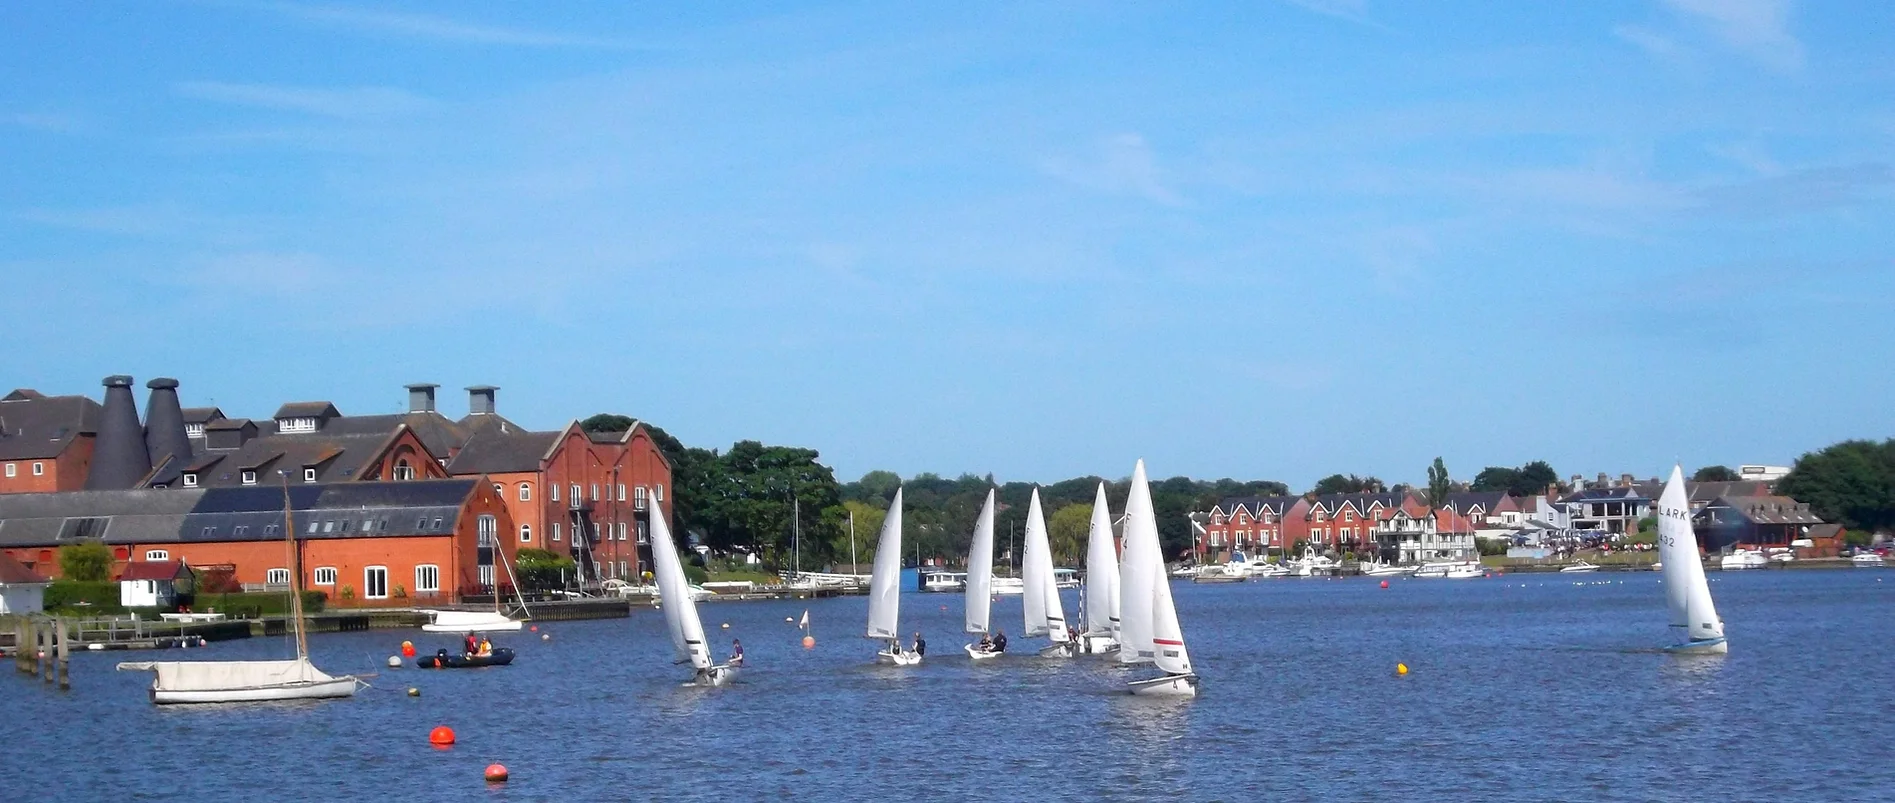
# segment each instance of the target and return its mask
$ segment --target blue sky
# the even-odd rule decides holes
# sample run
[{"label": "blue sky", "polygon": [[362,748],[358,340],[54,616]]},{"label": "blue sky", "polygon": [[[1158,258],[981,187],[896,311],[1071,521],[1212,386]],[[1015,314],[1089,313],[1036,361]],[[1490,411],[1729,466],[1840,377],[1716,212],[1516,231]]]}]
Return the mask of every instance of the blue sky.
[{"label": "blue sky", "polygon": [[1482,467],[1546,459],[1564,474],[1788,460],[1842,437],[1887,437],[1895,326],[1895,3],[1663,0],[1527,4],[1303,0],[1165,7],[1112,4],[710,6],[455,3],[400,7],[276,2],[7,5],[0,19],[0,384],[97,395],[102,375],[178,376],[185,401],[263,417],[285,400],[329,399],[351,414],[399,410],[407,381],[441,382],[445,412],[464,412],[463,385],[499,384],[501,412],[538,428],[606,409],[641,416],[700,446],[746,438],[816,447],[845,479],[874,468],[1047,481],[1085,473],[1124,475],[1141,455],[1156,474],[1281,479],[1299,487],[1337,470],[1417,482],[1437,454],[1463,479]]}]

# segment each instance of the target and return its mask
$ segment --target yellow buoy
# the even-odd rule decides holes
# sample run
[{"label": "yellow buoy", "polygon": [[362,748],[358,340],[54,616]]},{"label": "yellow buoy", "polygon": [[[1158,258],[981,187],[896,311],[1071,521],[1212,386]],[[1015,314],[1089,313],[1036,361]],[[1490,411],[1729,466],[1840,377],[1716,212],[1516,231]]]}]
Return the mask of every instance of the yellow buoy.
[{"label": "yellow buoy", "polygon": [[1405,663],[1397,663],[1396,672],[1399,675],[1404,675],[1408,674],[1409,670]]}]

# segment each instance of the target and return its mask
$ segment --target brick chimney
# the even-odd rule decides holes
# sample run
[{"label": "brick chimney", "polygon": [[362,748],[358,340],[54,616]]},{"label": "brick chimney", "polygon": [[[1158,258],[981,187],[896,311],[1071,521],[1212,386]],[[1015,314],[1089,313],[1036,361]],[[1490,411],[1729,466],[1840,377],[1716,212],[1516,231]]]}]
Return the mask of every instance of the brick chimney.
[{"label": "brick chimney", "polygon": [[429,412],[435,412],[436,389],[440,386],[435,384],[423,383],[405,385],[408,392],[410,413]]},{"label": "brick chimney", "polygon": [[496,413],[496,394],[499,387],[488,385],[478,385],[465,388],[469,393],[469,413],[473,415],[490,415]]},{"label": "brick chimney", "polygon": [[106,389],[103,410],[85,487],[89,490],[116,490],[132,488],[150,472],[151,465],[143,428],[140,423],[131,388],[134,378],[124,375],[105,377],[102,383]]}]

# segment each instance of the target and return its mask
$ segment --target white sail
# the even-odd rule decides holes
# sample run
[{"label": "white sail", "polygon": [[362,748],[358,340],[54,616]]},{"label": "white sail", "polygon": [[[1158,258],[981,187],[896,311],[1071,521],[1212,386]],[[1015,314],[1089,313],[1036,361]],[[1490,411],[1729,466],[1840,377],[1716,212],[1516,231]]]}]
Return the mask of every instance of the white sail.
[{"label": "white sail", "polygon": [[1119,625],[1119,574],[1117,550],[1114,546],[1105,486],[1102,481],[1097,488],[1089,532],[1084,594],[1084,610],[1087,619],[1086,631],[1089,636],[1118,638]]},{"label": "white sail", "polygon": [[1690,519],[1691,513],[1685,490],[1681,467],[1675,467],[1661,495],[1656,512],[1660,558],[1672,626],[1684,628],[1690,641],[1717,639],[1724,636],[1723,625],[1715,610],[1703,569],[1697,541]]},{"label": "white sail", "polygon": [[[1169,674],[1190,674],[1192,670],[1184,642],[1180,624],[1175,610],[1168,580],[1161,563],[1152,569],[1154,589],[1152,639],[1154,651],[1153,661],[1158,668]],[[1156,527],[1151,530],[1152,546],[1156,550]]]},{"label": "white sail", "polygon": [[1120,569],[1121,663],[1131,664],[1152,662],[1154,658],[1153,635],[1156,584],[1162,581],[1163,569],[1157,546],[1156,523],[1144,465],[1141,459],[1136,465],[1127,502]]},{"label": "white sail", "polygon": [[708,669],[712,664],[704,633],[674,541],[664,516],[651,516],[650,536],[655,578],[661,601],[661,606],[677,656],[682,661],[688,660],[697,670]]},{"label": "white sail", "polygon": [[884,520],[877,546],[870,586],[870,601],[866,637],[879,640],[898,640],[899,587],[900,583],[903,497],[902,489],[898,488]]},{"label": "white sail", "polygon": [[1025,531],[1025,554],[1023,562],[1025,635],[1031,637],[1048,635],[1055,644],[1068,641],[1063,609],[1055,579],[1048,533],[1037,488],[1032,491]]},{"label": "white sail", "polygon": [[995,492],[990,488],[978,518],[969,555],[965,592],[965,632],[983,634],[989,632],[989,620],[992,595],[992,584]]}]

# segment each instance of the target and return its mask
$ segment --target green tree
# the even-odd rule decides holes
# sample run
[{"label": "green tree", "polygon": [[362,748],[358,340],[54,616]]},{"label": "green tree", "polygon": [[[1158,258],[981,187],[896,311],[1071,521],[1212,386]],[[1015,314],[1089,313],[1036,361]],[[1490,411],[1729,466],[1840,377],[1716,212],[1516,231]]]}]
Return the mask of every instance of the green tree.
[{"label": "green tree", "polygon": [[1740,475],[1731,468],[1721,465],[1712,465],[1699,468],[1692,476],[1693,482],[1727,482],[1741,479]]},{"label": "green tree", "polygon": [[1520,482],[1520,470],[1506,467],[1488,466],[1478,473],[1468,488],[1476,492],[1511,492]]},{"label": "green tree", "polygon": [[589,433],[606,432],[622,432],[629,429],[637,423],[636,419],[625,415],[609,413],[600,413],[587,418],[580,422],[581,429]]},{"label": "green tree", "polygon": [[880,530],[885,519],[887,508],[886,503],[877,504],[856,500],[849,500],[844,503],[844,524],[830,550],[838,560],[847,560],[850,554],[850,537],[847,524],[849,516],[853,514],[855,558],[858,564],[867,565],[873,562]]},{"label": "green tree", "polygon": [[1884,531],[1895,525],[1895,438],[1881,443],[1865,440],[1844,441],[1800,457],[1789,474],[1777,482],[1778,492],[1809,504],[1812,510],[1826,520],[1843,524],[1848,529]]},{"label": "green tree", "polygon": [[[793,447],[767,446],[755,441],[741,441],[716,459],[703,492],[704,506],[698,516],[704,525],[705,545],[722,552],[741,546],[787,563],[791,555],[792,533],[800,527],[802,569],[819,566],[834,556],[827,553],[845,516],[840,497],[841,489],[829,468],[819,463],[816,450]],[[800,520],[792,524],[792,511],[800,511]]]},{"label": "green tree", "polygon": [[64,579],[83,582],[102,582],[108,580],[114,558],[110,549],[100,542],[89,541],[61,546],[58,553],[58,561]]},{"label": "green tree", "polygon": [[1559,477],[1556,471],[1545,461],[1532,461],[1519,468],[1515,484],[1511,489],[1515,496],[1528,497],[1547,492],[1547,488],[1558,485]]},{"label": "green tree", "polygon": [[1452,481],[1441,457],[1437,456],[1428,470],[1428,485],[1427,496],[1430,507],[1439,508],[1445,507],[1449,496],[1453,488]]},{"label": "green tree", "polygon": [[846,487],[843,493],[846,499],[878,502],[885,509],[893,497],[896,489],[902,486],[902,478],[894,472],[882,470],[873,470],[866,473],[862,478]]},{"label": "green tree", "polygon": [[1064,566],[1078,566],[1085,551],[1093,508],[1089,502],[1063,505],[1050,516],[1047,524],[1052,553],[1057,564]]},{"label": "green tree", "polygon": [[1317,495],[1365,493],[1379,493],[1386,492],[1386,485],[1379,479],[1372,476],[1360,477],[1353,475],[1333,474],[1318,481],[1309,493]]},{"label": "green tree", "polygon": [[576,564],[572,558],[545,549],[523,548],[516,553],[515,561],[519,584],[527,590],[546,590],[562,588],[567,578],[573,577]]}]

